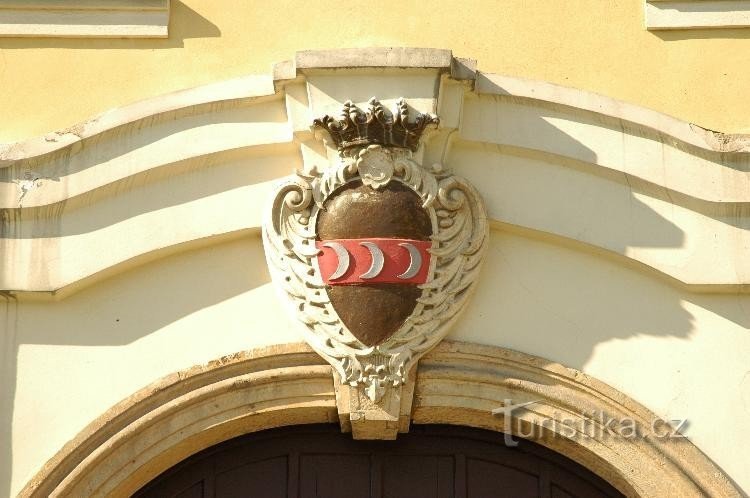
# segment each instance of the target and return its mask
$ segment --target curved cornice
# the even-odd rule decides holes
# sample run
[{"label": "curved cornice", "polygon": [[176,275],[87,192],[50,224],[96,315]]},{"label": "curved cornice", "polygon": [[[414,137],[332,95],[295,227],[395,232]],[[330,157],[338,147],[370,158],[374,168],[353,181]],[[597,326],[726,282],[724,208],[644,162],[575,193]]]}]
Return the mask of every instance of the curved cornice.
[{"label": "curved cornice", "polygon": [[728,134],[706,129],[696,124],[686,122],[663,113],[595,93],[562,86],[547,82],[530,80],[503,75],[484,73],[477,73],[475,91],[480,94],[491,95],[498,95],[523,98],[560,105],[587,111],[652,130],[676,141],[691,145],[707,151],[735,153],[750,152],[750,134]]},{"label": "curved cornice", "polygon": [[105,112],[84,122],[41,136],[9,144],[0,144],[0,167],[8,167],[19,161],[26,161],[79,145],[88,140],[126,125],[137,127],[147,126],[199,112],[207,106],[217,108],[223,104],[229,105],[236,104],[246,99],[257,99],[275,95],[273,80],[268,75],[245,77],[174,92],[141,101]]},{"label": "curved cornice", "polygon": [[544,82],[478,71],[474,60],[453,57],[450,49],[380,48],[305,51],[297,52],[295,60],[276,63],[271,75],[250,76],[175,92],[141,101],[108,111],[87,121],[41,136],[9,144],[0,144],[0,167],[7,167],[18,161],[24,161],[69,147],[74,144],[124,125],[132,124],[170,112],[223,102],[257,98],[283,94],[283,84],[295,80],[316,69],[343,69],[434,68],[459,80],[472,81],[477,94],[514,96],[573,107],[646,127],[677,140],[709,151],[724,152],[750,152],[750,134],[728,134],[710,130],[656,111],[595,93]]},{"label": "curved cornice", "polygon": [[[200,450],[239,435],[280,426],[338,421],[331,368],[305,344],[288,344],[241,353],[165,377],[125,399],[92,422],[44,465],[18,495],[22,497],[61,496],[128,496],[162,472]],[[502,348],[446,341],[425,356],[418,366],[412,423],[463,425],[517,434],[521,427],[535,427],[540,437],[533,440],[573,459],[603,477],[629,497],[738,497],[742,494],[710,460],[686,439],[615,437],[604,430],[594,413],[604,413],[615,421],[633,421],[640,431],[648,429],[659,417],[619,391],[580,372],[543,359]],[[525,409],[512,412],[508,421],[491,413],[509,400],[515,403],[534,402]],[[594,431],[565,436],[565,426],[600,428]],[[558,426],[538,421],[556,419]]]},{"label": "curved cornice", "polygon": [[[750,263],[738,255],[750,242],[750,137],[715,133],[657,112],[584,91],[476,71],[474,61],[454,58],[448,50],[390,48],[299,52],[294,60],[275,65],[272,76],[252,76],[171,94],[110,111],[84,123],[42,137],[0,147],[0,250],[7,258],[0,273],[0,290],[56,293],[143,257],[259,227],[259,211],[273,181],[297,168],[326,160],[327,151],[308,129],[314,116],[347,98],[345,92],[378,93],[389,99],[408,91],[415,106],[441,114],[441,126],[420,153],[425,161],[441,161],[468,177],[483,191],[495,227],[509,227],[600,250],[650,268],[695,291],[746,291],[750,283]],[[580,214],[609,212],[609,218],[592,221]],[[518,196],[526,188],[530,195]]]}]

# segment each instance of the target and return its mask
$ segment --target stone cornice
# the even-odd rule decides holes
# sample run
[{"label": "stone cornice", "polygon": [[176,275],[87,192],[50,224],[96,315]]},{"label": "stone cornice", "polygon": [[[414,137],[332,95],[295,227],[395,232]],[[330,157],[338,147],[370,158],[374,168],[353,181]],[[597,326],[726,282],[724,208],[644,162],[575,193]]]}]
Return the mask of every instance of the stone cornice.
[{"label": "stone cornice", "polygon": [[0,37],[45,37],[78,38],[167,38],[170,8],[170,0],[74,0],[70,1],[56,0],[0,0]]},{"label": "stone cornice", "polygon": [[[110,111],[84,123],[42,137],[0,147],[0,207],[5,215],[0,250],[9,257],[0,275],[0,290],[61,293],[125,267],[132,262],[190,247],[195,243],[258,230],[262,204],[274,179],[324,160],[337,152],[311,130],[313,120],[338,108],[348,98],[361,106],[373,95],[392,107],[405,89],[412,112],[438,114],[442,123],[425,141],[424,160],[459,168],[483,192],[492,226],[605,253],[651,270],[690,290],[704,292],[746,292],[750,283],[750,263],[737,252],[747,245],[747,224],[750,217],[750,138],[712,132],[657,112],[587,92],[536,81],[455,69],[473,67],[473,62],[454,58],[447,50],[383,48],[299,53],[285,77],[278,65],[275,76],[252,76],[169,94]],[[605,208],[611,218],[581,227],[581,213],[600,213]],[[644,215],[653,222],[664,218],[662,236],[651,235]],[[554,216],[548,206],[551,191],[559,192]],[[650,207],[630,212],[635,195]],[[564,183],[548,184],[564,169]],[[31,261],[31,254],[46,260],[43,268]],[[510,163],[519,168],[509,184]],[[174,230],[154,230],[168,223]],[[518,197],[523,179],[526,195]],[[179,181],[189,175],[193,182]]]},{"label": "stone cornice", "polygon": [[744,0],[645,0],[645,25],[649,31],[665,30],[740,28],[750,27],[750,1]]},{"label": "stone cornice", "polygon": [[133,103],[104,113],[84,122],[45,135],[7,144],[0,144],[0,168],[65,148],[75,143],[124,125],[138,126],[139,121],[157,119],[162,114],[203,104],[208,105],[240,99],[284,94],[284,85],[304,78],[306,73],[315,70],[338,69],[432,69],[460,81],[470,81],[476,85],[475,92],[480,95],[500,95],[524,98],[581,109],[619,120],[631,122],[710,152],[750,153],[750,134],[730,134],[709,130],[653,110],[594,93],[544,82],[476,71],[476,60],[453,57],[450,50],[406,48],[368,48],[297,52],[295,60],[276,63],[270,76],[250,76],[183,90]]}]

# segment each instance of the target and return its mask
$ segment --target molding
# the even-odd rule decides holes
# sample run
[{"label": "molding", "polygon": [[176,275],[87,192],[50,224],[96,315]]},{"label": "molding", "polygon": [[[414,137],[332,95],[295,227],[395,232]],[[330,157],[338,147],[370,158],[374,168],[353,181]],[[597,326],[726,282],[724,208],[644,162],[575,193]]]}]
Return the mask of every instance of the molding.
[{"label": "molding", "polygon": [[724,28],[741,28],[750,27],[750,0],[645,0],[645,25],[648,30],[709,29]]},{"label": "molding", "polygon": [[476,76],[476,60],[453,57],[451,50],[427,48],[392,47],[373,47],[365,48],[297,51],[293,60],[284,61],[274,64],[272,71],[274,81],[277,91],[287,83],[300,80],[306,74],[320,70],[333,69],[433,69],[442,74],[448,74],[455,80],[474,80]]},{"label": "molding", "polygon": [[71,38],[167,38],[170,10],[170,0],[76,0],[68,2],[63,0],[30,0],[23,2],[16,0],[0,0],[0,37],[48,37]]},{"label": "molding", "polygon": [[330,367],[304,343],[269,347],[236,354],[162,378],[117,404],[90,424],[51,459],[20,493],[19,497],[74,496],[129,496],[144,484],[175,463],[202,449],[238,435],[270,428],[307,423],[329,423],[337,421],[335,398]]},{"label": "molding", "polygon": [[[602,412],[614,420],[634,420],[639,429],[646,433],[658,416],[618,390],[579,371],[542,358],[503,348],[455,341],[444,341],[420,361],[411,424],[451,424],[501,431],[509,427],[514,435],[533,433],[539,435],[534,441],[571,458],[604,478],[628,497],[740,497],[744,495],[718,467],[687,439],[625,438],[590,431],[577,432],[575,437],[566,436],[560,429],[565,423],[577,428],[595,426],[602,430],[601,420],[594,415]],[[493,415],[493,410],[502,409],[506,400],[512,400],[512,404],[534,403],[512,413],[512,419],[508,424],[501,416]],[[555,419],[557,425],[545,423]]]},{"label": "molding", "polygon": [[390,47],[386,48],[374,47],[372,48],[364,48],[298,51],[295,55],[294,63],[297,69],[319,69],[369,67],[414,68],[435,68],[444,71],[450,70],[453,57],[451,50],[428,48]]},{"label": "molding", "polygon": [[[0,146],[0,208],[2,212],[0,251],[13,260],[1,278],[0,290],[64,294],[84,281],[89,283],[144,256],[188,248],[191,242],[259,228],[263,201],[271,192],[271,183],[294,169],[329,163],[336,150],[324,146],[319,134],[310,129],[311,119],[356,91],[358,100],[376,95],[392,104],[396,95],[377,95],[407,88],[414,111],[440,114],[440,129],[430,132],[414,159],[426,165],[441,163],[472,181],[483,195],[494,227],[508,227],[606,252],[622,262],[638,262],[694,292],[750,292],[750,263],[737,255],[746,237],[750,203],[750,136],[716,133],[648,109],[591,93],[542,82],[476,72],[471,61],[456,59],[447,50],[389,48],[302,52],[287,66],[294,81],[265,76],[246,77],[165,95],[110,111],[84,123],[30,140]],[[636,195],[658,209],[675,206],[667,219],[683,231],[685,244],[668,246],[674,266],[648,247],[650,240],[634,239],[624,227],[615,236],[601,225],[579,230],[572,213],[564,226],[543,213],[538,202],[514,196],[514,187],[532,188],[531,181],[548,182],[550,173],[567,175],[563,186],[573,195],[580,190],[615,193],[622,213],[622,200]],[[609,201],[598,195],[579,198],[592,213]],[[33,254],[50,262],[41,268],[29,258]],[[167,223],[175,227],[173,231],[153,230]],[[427,66],[403,69],[412,60]],[[253,164],[239,173],[243,160]],[[462,76],[453,71],[460,65],[466,70]],[[711,274],[696,269],[716,266]],[[473,161],[450,160],[471,155]],[[508,176],[514,170],[527,176]]]},{"label": "molding", "polygon": [[213,111],[218,111],[275,96],[272,81],[269,76],[260,75],[243,77],[174,92],[147,99],[105,112],[81,123],[37,137],[8,144],[0,144],[0,169],[10,167],[34,159],[54,159],[53,153],[58,152],[62,155],[77,151],[88,141],[95,138],[98,140],[111,138],[106,134],[121,131],[122,126],[134,129],[149,128],[159,124],[197,114]]},{"label": "molding", "polygon": [[[41,136],[6,144],[0,144],[0,168],[11,166],[18,161],[24,161],[69,147],[73,144],[125,125],[141,128],[156,117],[166,112],[184,110],[200,104],[211,104],[243,98],[281,96],[286,92],[276,84],[297,77],[298,73],[303,76],[304,70],[297,68],[294,60],[275,64],[270,75],[245,77],[183,90],[144,100],[115,109],[73,126]],[[750,134],[728,134],[709,130],[662,113],[595,93],[545,82],[476,71],[476,60],[452,57],[450,65],[439,65],[433,68],[445,72],[455,68],[454,80],[462,76],[476,82],[476,92],[481,95],[502,95],[510,97],[522,97],[541,102],[564,105],[644,126],[681,142],[687,143],[709,152],[750,153]],[[341,51],[353,60],[348,67],[352,69],[381,67],[398,69],[404,63],[398,58],[390,61],[383,54],[384,62],[377,66],[366,56],[373,51],[392,51],[397,49],[349,49],[343,50],[318,51],[333,58]],[[320,57],[319,65],[308,69],[330,68],[331,63]],[[443,52],[450,52],[436,49],[407,49]],[[297,54],[312,54],[312,50]],[[354,57],[355,52],[361,53],[358,57]]]},{"label": "molding", "polygon": [[[165,470],[201,450],[239,435],[270,428],[307,423],[338,422],[331,368],[305,344],[288,344],[239,353],[168,376],[137,392],[100,416],[59,451],[22,490],[19,497],[74,496],[128,496]],[[620,392],[580,372],[543,359],[502,348],[446,341],[427,354],[419,363],[411,423],[422,424],[433,423],[459,425],[495,430],[504,429],[505,420],[491,414],[508,399],[518,402],[537,400],[529,410],[514,411],[511,433],[535,424],[534,415],[553,417],[601,411],[618,420],[629,418],[646,427],[657,416]],[[711,461],[686,439],[631,439],[596,433],[588,437],[567,437],[537,424],[542,436],[534,441],[565,455],[595,472],[630,497],[739,497],[743,495]],[[577,421],[597,424],[595,419]]]},{"label": "molding", "polygon": [[690,145],[707,152],[750,153],[750,134],[729,134],[710,130],[657,111],[595,93],[543,81],[531,80],[498,74],[478,73],[474,90],[480,95],[495,95],[510,98],[522,98],[540,104],[551,104],[573,109],[587,111],[617,121],[621,121],[651,130],[675,141]]}]

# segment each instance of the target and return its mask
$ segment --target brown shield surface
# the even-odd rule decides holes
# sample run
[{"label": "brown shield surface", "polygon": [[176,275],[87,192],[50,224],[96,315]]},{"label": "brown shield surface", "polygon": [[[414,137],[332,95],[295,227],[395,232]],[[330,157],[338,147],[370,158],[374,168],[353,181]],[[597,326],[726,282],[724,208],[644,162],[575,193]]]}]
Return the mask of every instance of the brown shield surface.
[{"label": "brown shield surface", "polygon": [[[412,189],[394,180],[378,191],[357,181],[349,183],[332,194],[326,201],[317,218],[317,235],[319,240],[374,238],[399,238],[429,241],[433,232],[429,215],[422,205],[421,199]],[[332,305],[343,322],[356,338],[369,346],[380,344],[397,331],[414,309],[422,291],[414,284],[369,283],[352,285],[332,285],[327,288]]]}]

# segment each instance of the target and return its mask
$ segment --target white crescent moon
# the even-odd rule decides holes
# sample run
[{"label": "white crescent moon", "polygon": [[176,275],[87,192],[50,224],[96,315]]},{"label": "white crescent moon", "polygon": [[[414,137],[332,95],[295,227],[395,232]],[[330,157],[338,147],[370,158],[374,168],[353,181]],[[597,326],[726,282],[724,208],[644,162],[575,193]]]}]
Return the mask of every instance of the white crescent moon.
[{"label": "white crescent moon", "polygon": [[370,269],[359,277],[363,279],[371,279],[377,277],[383,269],[384,261],[384,257],[380,248],[374,242],[361,242],[360,245],[365,247],[371,252],[372,262]]},{"label": "white crescent moon", "polygon": [[331,248],[335,252],[338,262],[337,267],[333,274],[329,278],[329,280],[334,280],[339,278],[344,275],[349,268],[350,262],[349,252],[343,247],[343,245],[337,242],[329,242],[324,244],[321,246]]},{"label": "white crescent moon", "polygon": [[416,276],[420,270],[422,266],[422,256],[420,252],[413,244],[409,243],[400,243],[399,246],[405,248],[409,251],[410,255],[410,262],[409,266],[405,272],[398,276],[399,279],[410,279]]}]

